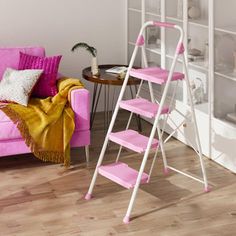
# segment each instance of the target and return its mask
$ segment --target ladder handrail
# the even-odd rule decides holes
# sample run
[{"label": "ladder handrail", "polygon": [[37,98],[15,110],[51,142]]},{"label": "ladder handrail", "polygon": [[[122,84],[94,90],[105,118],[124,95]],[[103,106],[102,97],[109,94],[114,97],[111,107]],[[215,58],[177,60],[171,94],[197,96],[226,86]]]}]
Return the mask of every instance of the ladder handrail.
[{"label": "ladder handrail", "polygon": [[136,41],[136,46],[142,46],[145,42],[143,35],[144,32],[147,27],[150,26],[162,27],[167,28],[174,29],[178,30],[180,34],[178,42],[176,48],[176,53],[178,54],[182,54],[184,51],[183,41],[184,33],[183,29],[179,26],[175,24],[169,22],[153,21],[147,21],[147,22],[143,24],[140,30],[138,37]]}]

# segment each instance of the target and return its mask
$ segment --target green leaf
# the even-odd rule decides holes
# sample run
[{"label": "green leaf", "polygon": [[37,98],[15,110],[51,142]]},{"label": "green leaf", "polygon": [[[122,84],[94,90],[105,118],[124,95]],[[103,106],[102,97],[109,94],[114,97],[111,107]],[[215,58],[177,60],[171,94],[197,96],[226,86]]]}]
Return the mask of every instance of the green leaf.
[{"label": "green leaf", "polygon": [[97,49],[93,47],[88,45],[88,44],[84,42],[81,42],[76,44],[72,47],[71,51],[73,52],[78,49],[80,48],[84,48],[86,50],[94,57],[98,56],[97,55]]}]

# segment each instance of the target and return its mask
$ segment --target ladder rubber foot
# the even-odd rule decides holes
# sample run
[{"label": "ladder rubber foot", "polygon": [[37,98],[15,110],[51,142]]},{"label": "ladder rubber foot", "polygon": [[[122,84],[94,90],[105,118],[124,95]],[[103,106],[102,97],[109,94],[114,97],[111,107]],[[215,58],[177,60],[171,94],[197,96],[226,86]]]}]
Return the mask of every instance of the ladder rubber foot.
[{"label": "ladder rubber foot", "polygon": [[169,169],[168,168],[164,168],[164,175],[168,175],[169,173]]},{"label": "ladder rubber foot", "polygon": [[88,193],[85,195],[85,200],[90,200],[92,197],[92,195]]},{"label": "ladder rubber foot", "polygon": [[123,219],[123,223],[128,224],[130,223],[130,219],[129,216],[125,216]]},{"label": "ladder rubber foot", "polygon": [[211,191],[211,189],[208,185],[206,188],[205,186],[204,192],[207,193]]}]

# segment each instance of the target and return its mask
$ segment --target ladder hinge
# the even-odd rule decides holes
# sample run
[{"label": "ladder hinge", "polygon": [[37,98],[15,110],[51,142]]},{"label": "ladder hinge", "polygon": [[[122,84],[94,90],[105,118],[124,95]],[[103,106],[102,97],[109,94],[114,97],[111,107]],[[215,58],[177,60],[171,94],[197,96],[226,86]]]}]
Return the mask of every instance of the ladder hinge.
[{"label": "ladder hinge", "polygon": [[177,46],[176,51],[177,54],[183,54],[185,50],[183,43],[184,42],[180,42]]},{"label": "ladder hinge", "polygon": [[136,41],[136,46],[140,46],[144,45],[145,41],[145,40],[143,36],[144,35],[139,35]]}]

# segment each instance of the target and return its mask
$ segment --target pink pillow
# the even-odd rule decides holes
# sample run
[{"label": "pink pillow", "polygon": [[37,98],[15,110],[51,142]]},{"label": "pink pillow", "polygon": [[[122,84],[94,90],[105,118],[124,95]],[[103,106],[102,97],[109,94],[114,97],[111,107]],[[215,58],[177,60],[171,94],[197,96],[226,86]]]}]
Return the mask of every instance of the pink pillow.
[{"label": "pink pillow", "polygon": [[56,83],[58,70],[60,61],[62,56],[43,57],[30,55],[20,52],[20,57],[18,70],[33,69],[43,69],[43,72],[33,90],[32,96],[34,97],[38,97],[43,98],[56,95],[58,91],[57,92],[57,88]]}]

